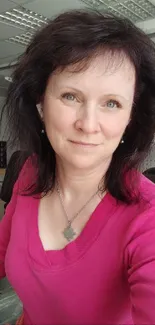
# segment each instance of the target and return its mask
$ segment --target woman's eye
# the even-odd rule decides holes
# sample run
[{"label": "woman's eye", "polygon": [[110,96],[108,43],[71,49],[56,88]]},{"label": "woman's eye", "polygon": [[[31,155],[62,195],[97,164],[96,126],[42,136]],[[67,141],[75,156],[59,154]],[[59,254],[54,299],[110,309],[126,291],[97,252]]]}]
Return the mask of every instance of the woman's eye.
[{"label": "woman's eye", "polygon": [[75,96],[73,94],[67,93],[62,96],[65,100],[66,99],[70,101],[72,101],[76,100]]},{"label": "woman's eye", "polygon": [[120,108],[121,107],[120,103],[115,100],[109,100],[106,104],[107,107],[111,109],[116,108]]}]

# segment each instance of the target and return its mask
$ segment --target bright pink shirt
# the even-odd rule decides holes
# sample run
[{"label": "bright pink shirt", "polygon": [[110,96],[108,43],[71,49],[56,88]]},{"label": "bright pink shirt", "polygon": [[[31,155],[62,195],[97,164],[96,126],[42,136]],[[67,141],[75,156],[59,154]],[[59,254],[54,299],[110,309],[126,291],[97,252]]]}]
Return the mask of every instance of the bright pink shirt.
[{"label": "bright pink shirt", "polygon": [[27,181],[27,174],[32,175],[32,170],[27,173],[22,173],[15,186],[11,202],[8,207],[5,215],[0,224],[0,261],[5,263],[0,265],[0,277],[6,275],[23,303],[24,309],[24,325],[76,325],[117,324],[121,325],[134,324],[155,324],[155,185],[140,175],[140,190],[144,198],[140,204],[129,205],[117,204],[115,199],[108,193],[94,211],[84,229],[78,238],[67,245],[64,249],[56,251],[45,251],[40,240],[38,229],[38,214],[39,198],[19,196],[18,188]]}]

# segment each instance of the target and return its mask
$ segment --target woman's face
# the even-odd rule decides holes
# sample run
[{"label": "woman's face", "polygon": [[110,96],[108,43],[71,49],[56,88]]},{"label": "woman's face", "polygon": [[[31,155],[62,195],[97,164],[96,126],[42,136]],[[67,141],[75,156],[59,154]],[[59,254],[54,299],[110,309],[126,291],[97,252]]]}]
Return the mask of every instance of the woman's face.
[{"label": "woman's face", "polygon": [[88,169],[95,168],[111,160],[113,154],[120,142],[130,119],[135,87],[135,70],[131,62],[125,56],[122,60],[116,56],[109,58],[108,54],[103,56],[99,56],[93,59],[86,70],[78,72],[74,72],[72,67],[60,72],[56,72],[50,76],[46,89],[42,103],[43,111],[43,118],[47,135],[52,147],[56,153],[57,158],[75,168],[81,169]]}]

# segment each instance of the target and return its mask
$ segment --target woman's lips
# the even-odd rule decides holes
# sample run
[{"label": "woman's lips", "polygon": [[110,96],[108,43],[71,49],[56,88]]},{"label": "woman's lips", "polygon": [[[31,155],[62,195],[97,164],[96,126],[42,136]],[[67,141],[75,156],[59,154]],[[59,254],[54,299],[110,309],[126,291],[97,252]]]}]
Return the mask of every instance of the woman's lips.
[{"label": "woman's lips", "polygon": [[98,146],[98,144],[91,143],[78,141],[74,141],[70,140],[70,142],[76,145],[82,146],[93,147]]}]

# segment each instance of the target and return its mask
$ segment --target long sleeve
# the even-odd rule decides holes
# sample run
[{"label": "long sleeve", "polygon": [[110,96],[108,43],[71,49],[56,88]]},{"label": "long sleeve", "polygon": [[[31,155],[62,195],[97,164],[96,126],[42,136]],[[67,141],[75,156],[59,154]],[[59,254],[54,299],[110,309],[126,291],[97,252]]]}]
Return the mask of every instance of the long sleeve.
[{"label": "long sleeve", "polygon": [[17,181],[14,187],[12,196],[11,200],[6,209],[5,215],[4,216],[0,222],[0,279],[3,277],[5,277],[5,266],[4,268],[5,260],[5,256],[8,244],[10,239],[11,227],[12,219],[16,206],[17,199],[18,185],[18,181]]},{"label": "long sleeve", "polygon": [[155,206],[151,208],[150,207],[150,211],[146,212],[140,216],[134,226],[134,231],[131,239],[127,247],[126,253],[126,257],[128,260],[128,281],[130,289],[130,295],[132,306],[132,315],[134,324],[142,325],[147,324],[151,325],[155,324]]},{"label": "long sleeve", "polygon": [[[5,257],[6,251],[9,243],[11,231],[12,216],[13,217],[17,202],[17,199],[18,195],[24,191],[32,185],[35,184],[36,176],[36,172],[34,167],[33,166],[33,161],[32,157],[29,157],[25,162],[25,157],[29,156],[28,155],[27,152],[23,157],[24,164],[19,173],[18,178],[14,186],[12,195],[11,200],[7,206],[5,214],[0,223],[0,278],[4,277],[5,275]],[[36,163],[36,158],[34,158],[34,159]]]}]

